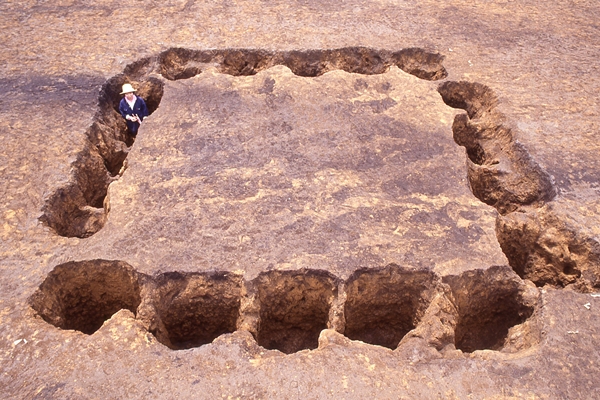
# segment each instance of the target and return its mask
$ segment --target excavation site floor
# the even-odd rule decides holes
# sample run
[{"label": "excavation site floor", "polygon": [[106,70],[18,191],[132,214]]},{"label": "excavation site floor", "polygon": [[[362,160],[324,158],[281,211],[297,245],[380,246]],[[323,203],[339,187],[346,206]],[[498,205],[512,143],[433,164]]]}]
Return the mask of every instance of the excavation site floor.
[{"label": "excavation site floor", "polygon": [[[0,26],[6,37],[0,53],[0,188],[0,390],[6,398],[399,399],[547,399],[600,398],[600,185],[598,74],[600,5],[591,1],[539,4],[533,1],[449,2],[346,1],[338,3],[293,0],[217,2],[143,0],[125,4],[105,0],[89,4],[75,0],[52,3],[37,1],[0,3]],[[134,137],[117,110],[123,83],[132,83],[151,111]]]},{"label": "excavation site floor", "polygon": [[122,259],[151,273],[168,270],[242,270],[251,277],[265,270],[313,268],[327,270],[344,277],[359,267],[376,267],[390,264],[423,266],[445,274],[507,263],[494,234],[495,212],[472,196],[466,182],[464,151],[453,142],[448,127],[456,112],[441,101],[435,83],[420,80],[396,68],[384,74],[366,76],[337,71],[315,78],[297,77],[286,67],[278,66],[248,77],[234,77],[209,71],[189,80],[167,81],[159,108],[144,124],[128,157],[123,177],[109,187],[110,210],[105,227],[86,241],[85,249],[75,257]]}]

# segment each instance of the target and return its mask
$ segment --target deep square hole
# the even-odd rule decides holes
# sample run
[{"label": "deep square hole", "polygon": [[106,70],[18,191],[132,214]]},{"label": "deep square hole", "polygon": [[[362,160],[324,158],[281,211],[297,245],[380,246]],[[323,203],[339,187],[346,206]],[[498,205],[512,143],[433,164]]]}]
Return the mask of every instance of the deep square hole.
[{"label": "deep square hole", "polygon": [[416,327],[423,315],[431,300],[434,284],[434,275],[431,271],[406,269],[395,265],[390,265],[382,269],[365,269],[357,270],[348,280],[346,284],[347,299],[345,305],[345,316],[346,322],[344,334],[350,339],[394,349],[408,332]]},{"label": "deep square hole", "polygon": [[312,270],[301,270],[299,271],[272,271],[261,274],[256,281],[258,296],[260,303],[260,323],[256,338],[258,344],[268,349],[276,349],[288,354],[305,349],[314,349],[318,347],[318,339],[320,332],[328,327],[329,311],[337,291],[336,278],[326,271]]},{"label": "deep square hole", "polygon": [[153,332],[160,342],[173,349],[188,349],[210,343],[219,336],[226,333],[231,333],[236,330],[236,325],[239,314],[241,291],[241,277],[227,272],[201,273],[188,273],[170,272],[157,277],[159,297],[156,301],[156,308],[162,325],[157,332]]},{"label": "deep square hole", "polygon": [[71,329],[80,331],[87,334],[91,334],[98,330],[113,314],[122,309],[127,309],[135,313],[140,303],[140,288],[138,280],[138,273],[129,265],[120,261],[91,260],[79,262],[70,262],[59,265],[50,273],[30,300],[32,308],[47,322],[62,329]]}]

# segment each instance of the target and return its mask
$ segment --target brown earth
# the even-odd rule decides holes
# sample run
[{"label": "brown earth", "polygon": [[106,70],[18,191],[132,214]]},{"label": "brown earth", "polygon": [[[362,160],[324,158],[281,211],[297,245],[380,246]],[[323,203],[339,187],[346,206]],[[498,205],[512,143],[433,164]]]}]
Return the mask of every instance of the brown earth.
[{"label": "brown earth", "polygon": [[[153,1],[84,3],[76,0],[51,3],[36,1],[0,3],[0,25],[5,36],[0,57],[0,114],[2,201],[0,264],[0,389],[6,398],[599,398],[600,246],[598,66],[600,5],[590,1],[543,4],[527,1],[465,2],[391,2],[241,1],[237,2]],[[153,112],[134,139],[115,109],[124,82],[132,82]]]}]

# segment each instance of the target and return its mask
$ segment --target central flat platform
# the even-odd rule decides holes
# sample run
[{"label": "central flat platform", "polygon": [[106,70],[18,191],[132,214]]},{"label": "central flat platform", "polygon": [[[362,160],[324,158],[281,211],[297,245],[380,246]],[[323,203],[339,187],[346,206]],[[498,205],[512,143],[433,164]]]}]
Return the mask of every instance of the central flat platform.
[{"label": "central flat platform", "polygon": [[167,270],[197,271],[210,269],[243,271],[252,276],[266,269],[320,268],[344,277],[359,267],[377,267],[392,263],[430,268],[443,275],[460,273],[465,270],[507,264],[494,235],[495,211],[477,200],[467,188],[464,150],[452,141],[451,124],[456,111],[444,105],[433,82],[423,81],[394,67],[385,74],[368,76],[335,71],[316,78],[297,77],[287,67],[277,66],[250,77],[234,77],[209,70],[187,80],[167,81],[159,109],[144,123],[128,158],[128,167],[121,179],[109,186],[110,210],[106,227],[86,241],[85,258],[112,258],[126,261],[148,273]]}]

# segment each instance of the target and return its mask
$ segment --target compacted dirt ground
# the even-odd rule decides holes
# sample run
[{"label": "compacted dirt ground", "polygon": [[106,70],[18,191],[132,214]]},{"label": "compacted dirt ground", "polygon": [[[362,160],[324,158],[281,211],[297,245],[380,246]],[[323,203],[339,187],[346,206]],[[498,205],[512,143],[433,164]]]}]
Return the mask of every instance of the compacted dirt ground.
[{"label": "compacted dirt ground", "polygon": [[[187,1],[81,2],[10,1],[0,4],[0,26],[4,35],[0,55],[1,218],[0,223],[0,390],[5,398],[349,398],[600,399],[600,246],[598,60],[600,53],[600,4],[590,1],[409,2],[391,1]],[[136,138],[130,135],[117,109],[123,83],[132,83],[151,109]]]}]

